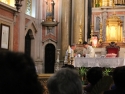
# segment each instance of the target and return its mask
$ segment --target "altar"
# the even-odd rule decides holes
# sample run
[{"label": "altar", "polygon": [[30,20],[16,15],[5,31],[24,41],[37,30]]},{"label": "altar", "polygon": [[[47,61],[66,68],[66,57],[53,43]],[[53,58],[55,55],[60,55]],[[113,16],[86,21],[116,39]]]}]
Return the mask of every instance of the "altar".
[{"label": "altar", "polygon": [[124,66],[125,64],[125,59],[123,58],[88,58],[80,57],[76,57],[74,61],[74,67],[101,67],[114,68],[120,66]]}]

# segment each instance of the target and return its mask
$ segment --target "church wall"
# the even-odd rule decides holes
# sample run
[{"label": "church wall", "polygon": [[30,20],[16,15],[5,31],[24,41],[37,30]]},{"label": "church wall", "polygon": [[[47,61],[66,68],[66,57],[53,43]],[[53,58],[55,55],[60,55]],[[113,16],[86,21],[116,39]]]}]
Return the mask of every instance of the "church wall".
[{"label": "church wall", "polygon": [[[58,26],[53,28],[54,33],[48,33],[47,35],[47,31],[46,27],[43,27],[41,23],[43,19],[46,19],[45,14],[46,16],[45,3],[46,5],[45,0],[37,0],[36,4],[36,8],[35,14],[36,12],[36,17],[32,17],[28,15],[25,14],[26,4],[26,0],[22,1],[22,6],[19,13],[16,14],[16,8],[9,8],[11,7],[7,5],[3,6],[0,6],[0,24],[3,23],[4,23],[10,26],[10,31],[9,46],[9,50],[14,51],[20,52],[24,52],[25,50],[25,37],[27,33],[28,29],[31,29],[33,33],[31,36],[33,36],[34,40],[33,38],[31,50],[31,55],[35,62],[35,64],[38,70],[39,70],[38,73],[43,73],[44,71],[44,58],[45,52],[44,54],[45,45],[49,43],[52,43],[55,47],[57,49],[58,38],[57,38],[59,34],[58,32],[59,28]],[[58,3],[60,3],[60,1],[58,0],[54,0],[55,2],[55,12],[54,16],[56,21],[59,21],[59,16],[58,18],[59,12],[59,7]],[[1,5],[1,1],[0,3]],[[7,9],[6,7],[7,6]]]},{"label": "church wall", "polygon": [[9,42],[9,50],[14,51],[18,51],[18,37],[19,23],[19,15],[17,18],[16,13],[16,11],[15,13],[16,9],[7,5],[0,2],[0,25],[2,23],[6,25],[10,26]]},{"label": "church wall", "polygon": [[14,15],[14,14],[9,11],[8,11],[4,9],[0,8],[0,15],[4,15],[3,16],[8,18],[13,19]]}]

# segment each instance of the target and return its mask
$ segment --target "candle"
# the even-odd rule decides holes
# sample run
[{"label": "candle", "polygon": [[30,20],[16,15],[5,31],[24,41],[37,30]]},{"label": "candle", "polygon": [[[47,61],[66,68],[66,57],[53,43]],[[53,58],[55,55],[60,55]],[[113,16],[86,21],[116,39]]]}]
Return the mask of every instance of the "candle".
[{"label": "candle", "polygon": [[71,49],[69,45],[68,48],[68,53],[71,53]]},{"label": "candle", "polygon": [[71,57],[74,57],[74,50],[72,50],[71,53]]}]

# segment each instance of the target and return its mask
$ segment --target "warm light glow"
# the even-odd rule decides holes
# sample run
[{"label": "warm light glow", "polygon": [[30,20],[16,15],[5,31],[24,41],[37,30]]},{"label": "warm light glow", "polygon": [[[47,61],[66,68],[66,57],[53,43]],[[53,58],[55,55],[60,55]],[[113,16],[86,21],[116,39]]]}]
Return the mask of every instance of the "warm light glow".
[{"label": "warm light glow", "polygon": [[0,0],[0,1],[13,7],[15,7],[15,0]]},{"label": "warm light glow", "polygon": [[10,4],[9,2],[9,5],[15,7],[15,0],[9,0]]},{"label": "warm light glow", "polygon": [[119,17],[117,16],[115,15],[117,14],[114,14],[108,18],[106,22],[106,42],[110,42],[108,43],[112,42],[112,41],[117,43],[118,42],[123,42],[122,31],[123,33],[122,28],[122,23],[123,23]]},{"label": "warm light glow", "polygon": [[109,28],[110,32],[110,38],[113,40],[117,40],[117,31],[116,30],[118,29],[114,27],[116,26],[112,26]]},{"label": "warm light glow", "polygon": [[97,47],[97,42],[98,44],[97,37],[98,36],[92,36],[92,45],[93,47]]},{"label": "warm light glow", "polygon": [[102,6],[108,6],[109,1],[107,0],[102,0]]}]

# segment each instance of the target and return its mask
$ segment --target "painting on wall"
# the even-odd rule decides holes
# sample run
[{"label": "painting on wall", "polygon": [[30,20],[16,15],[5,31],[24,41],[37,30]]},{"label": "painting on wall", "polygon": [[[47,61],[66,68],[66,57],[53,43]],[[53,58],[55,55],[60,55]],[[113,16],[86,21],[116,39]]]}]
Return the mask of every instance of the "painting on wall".
[{"label": "painting on wall", "polygon": [[1,42],[0,40],[0,47],[3,49],[9,49],[9,36],[10,30],[10,26],[3,24],[1,24],[1,28],[0,37]]},{"label": "painting on wall", "polygon": [[99,32],[100,28],[100,17],[99,16],[95,16],[94,19],[94,32]]}]

